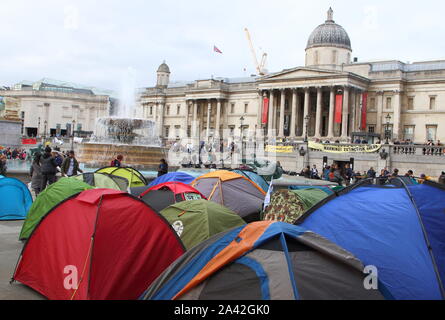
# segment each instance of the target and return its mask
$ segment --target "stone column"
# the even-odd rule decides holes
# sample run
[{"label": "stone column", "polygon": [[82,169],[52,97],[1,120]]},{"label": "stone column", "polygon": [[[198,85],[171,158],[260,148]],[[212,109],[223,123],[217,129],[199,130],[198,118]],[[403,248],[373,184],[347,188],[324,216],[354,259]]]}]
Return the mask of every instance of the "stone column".
[{"label": "stone column", "polygon": [[400,139],[401,135],[401,92],[398,90],[395,91],[394,100],[394,109],[393,107],[394,113],[394,118],[393,139],[396,140]]},{"label": "stone column", "polygon": [[284,133],[285,115],[285,89],[280,89],[281,93],[280,106],[280,110],[279,129],[279,137],[283,138],[284,137]]},{"label": "stone column", "polygon": [[198,131],[198,117],[197,110],[198,112],[197,100],[193,100],[193,120],[191,125],[192,129],[192,138],[197,138],[198,134],[197,129]]},{"label": "stone column", "polygon": [[348,87],[344,87],[343,99],[343,103],[342,122],[342,129],[341,138],[343,139],[347,139],[348,135],[348,124],[349,104],[349,96],[350,88]]},{"label": "stone column", "polygon": [[320,130],[321,126],[322,106],[322,89],[323,88],[319,87],[317,89],[317,107],[316,112],[315,131],[315,136],[316,138],[320,138],[321,137]]},{"label": "stone column", "polygon": [[297,97],[298,97],[297,93],[297,89],[292,89],[292,108],[291,112],[290,131],[290,136],[291,138],[295,138],[296,136],[296,131],[297,103]]},{"label": "stone column", "polygon": [[306,117],[309,116],[310,96],[310,92],[308,87],[304,88],[305,95],[304,102],[304,106],[303,125],[303,131],[302,136],[305,137],[308,135],[308,126],[310,123],[306,121]]},{"label": "stone column", "polygon": [[189,121],[189,106],[190,106],[188,101],[186,99],[185,104],[185,124],[183,129],[185,130],[184,133],[184,137],[187,138],[187,133]]},{"label": "stone column", "polygon": [[222,135],[220,135],[221,117],[221,111],[222,101],[223,100],[219,99],[217,101],[217,110],[216,119],[215,132],[215,136],[219,138]]},{"label": "stone column", "polygon": [[210,126],[211,116],[212,106],[210,98],[208,101],[207,116],[207,130],[206,135],[207,141],[209,140],[210,132]]},{"label": "stone column", "polygon": [[376,132],[382,135],[382,140],[384,137],[384,135],[382,131],[382,124],[383,106],[384,92],[382,91],[378,91],[376,94],[377,111],[377,115]]},{"label": "stone column", "polygon": [[273,90],[274,89],[270,90],[270,96],[269,107],[268,132],[269,138],[271,138],[270,135],[273,135],[273,131],[274,127],[273,124],[274,100],[274,94]]},{"label": "stone column", "polygon": [[328,130],[328,137],[330,138],[334,138],[334,126],[335,106],[335,87],[331,87],[330,94],[330,104],[329,111]]},{"label": "stone column", "polygon": [[351,101],[352,99],[351,112],[350,127],[351,133],[356,132],[357,116],[357,97],[358,89],[352,88],[351,91]]},{"label": "stone column", "polygon": [[258,128],[261,128],[262,123],[263,105],[263,95],[262,91],[258,91],[258,106],[257,111],[258,109],[257,120],[257,124]]}]

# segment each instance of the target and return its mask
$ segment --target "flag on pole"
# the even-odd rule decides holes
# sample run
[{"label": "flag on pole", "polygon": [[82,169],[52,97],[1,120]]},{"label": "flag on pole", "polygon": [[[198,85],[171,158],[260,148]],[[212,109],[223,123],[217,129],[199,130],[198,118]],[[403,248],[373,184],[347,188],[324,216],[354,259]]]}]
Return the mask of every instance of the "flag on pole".
[{"label": "flag on pole", "polygon": [[214,52],[216,52],[222,54],[222,51],[220,50],[215,46],[214,47]]}]

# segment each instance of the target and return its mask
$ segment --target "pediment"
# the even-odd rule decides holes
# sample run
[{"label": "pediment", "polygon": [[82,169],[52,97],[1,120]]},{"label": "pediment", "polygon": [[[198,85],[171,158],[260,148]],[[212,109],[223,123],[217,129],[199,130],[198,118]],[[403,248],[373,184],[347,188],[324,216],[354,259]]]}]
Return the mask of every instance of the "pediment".
[{"label": "pediment", "polygon": [[333,70],[328,70],[308,68],[303,68],[299,67],[301,68],[296,68],[292,69],[284,70],[280,72],[265,76],[265,77],[261,78],[262,81],[273,80],[279,80],[283,79],[284,80],[293,79],[316,78],[323,78],[333,76],[344,75],[347,73]]}]

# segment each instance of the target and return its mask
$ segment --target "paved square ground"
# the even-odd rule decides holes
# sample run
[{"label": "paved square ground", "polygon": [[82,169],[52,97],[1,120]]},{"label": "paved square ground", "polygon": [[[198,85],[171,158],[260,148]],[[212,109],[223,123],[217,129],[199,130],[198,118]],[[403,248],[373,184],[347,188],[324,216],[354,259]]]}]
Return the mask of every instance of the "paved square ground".
[{"label": "paved square ground", "polygon": [[18,240],[19,235],[23,222],[24,221],[1,221],[0,224],[0,300],[38,300],[45,299],[41,295],[29,288],[17,282],[10,284],[9,283],[15,268],[19,256],[23,247],[23,243]]}]

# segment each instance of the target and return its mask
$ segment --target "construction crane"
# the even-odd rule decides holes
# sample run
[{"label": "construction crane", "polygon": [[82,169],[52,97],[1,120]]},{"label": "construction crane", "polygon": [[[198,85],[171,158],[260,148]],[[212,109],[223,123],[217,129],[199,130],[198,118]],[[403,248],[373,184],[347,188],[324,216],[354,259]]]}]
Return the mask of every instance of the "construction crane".
[{"label": "construction crane", "polygon": [[249,30],[246,27],[245,30],[250,47],[252,55],[253,55],[255,66],[258,73],[258,74],[262,76],[266,74],[265,66],[267,59],[267,53],[263,53],[262,60],[261,58],[261,63],[258,63],[258,60],[256,54],[250,34]]}]

